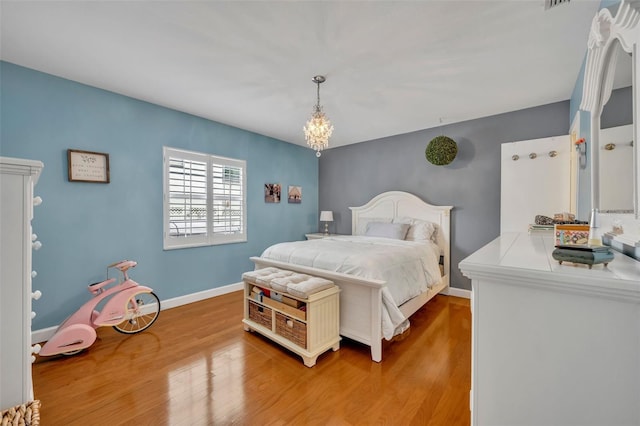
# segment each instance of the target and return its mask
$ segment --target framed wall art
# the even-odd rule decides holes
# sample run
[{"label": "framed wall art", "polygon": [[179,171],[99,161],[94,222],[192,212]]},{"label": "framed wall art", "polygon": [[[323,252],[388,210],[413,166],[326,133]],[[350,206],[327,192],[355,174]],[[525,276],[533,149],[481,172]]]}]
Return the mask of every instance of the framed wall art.
[{"label": "framed wall art", "polygon": [[281,184],[277,183],[265,183],[264,190],[265,193],[264,198],[266,203],[279,203],[281,196]]},{"label": "framed wall art", "polygon": [[71,149],[67,149],[68,171],[68,180],[71,182],[110,183],[109,160],[109,154]]},{"label": "framed wall art", "polygon": [[289,186],[288,189],[288,203],[292,203],[299,204],[302,202],[302,190],[301,186]]}]

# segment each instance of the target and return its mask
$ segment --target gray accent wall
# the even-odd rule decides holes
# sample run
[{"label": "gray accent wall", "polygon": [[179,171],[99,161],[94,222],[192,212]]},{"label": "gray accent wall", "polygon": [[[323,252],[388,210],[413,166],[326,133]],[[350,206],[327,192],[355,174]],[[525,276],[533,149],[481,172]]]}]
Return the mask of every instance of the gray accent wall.
[{"label": "gray accent wall", "polygon": [[[451,254],[451,286],[471,290],[470,281],[460,273],[457,265],[460,261],[498,236],[500,231],[500,156],[502,143],[564,135],[569,132],[569,100],[556,103],[517,111],[369,141],[324,151],[319,163],[319,210],[332,210],[335,216],[330,231],[345,234],[351,234],[351,213],[348,207],[362,205],[378,194],[386,191],[397,190],[409,192],[434,205],[452,205]],[[442,134],[452,138],[458,143],[458,156],[449,166],[434,166],[425,160],[425,148],[431,139]],[[541,187],[541,192],[554,189]]]}]

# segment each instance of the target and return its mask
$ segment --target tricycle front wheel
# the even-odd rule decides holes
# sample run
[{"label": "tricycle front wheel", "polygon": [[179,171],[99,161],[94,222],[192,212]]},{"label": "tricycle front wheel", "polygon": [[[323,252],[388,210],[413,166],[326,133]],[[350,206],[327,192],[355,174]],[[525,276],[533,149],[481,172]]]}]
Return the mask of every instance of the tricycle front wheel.
[{"label": "tricycle front wheel", "polygon": [[125,320],[119,324],[112,326],[117,331],[126,334],[133,334],[138,333],[147,329],[154,323],[158,316],[160,311],[160,299],[152,292],[147,293],[139,293],[132,297],[127,303]]}]

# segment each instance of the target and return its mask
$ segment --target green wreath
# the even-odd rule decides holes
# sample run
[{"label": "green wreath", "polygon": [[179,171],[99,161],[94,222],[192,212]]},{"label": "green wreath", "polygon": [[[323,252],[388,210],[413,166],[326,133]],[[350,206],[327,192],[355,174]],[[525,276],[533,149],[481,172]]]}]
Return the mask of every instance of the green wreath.
[{"label": "green wreath", "polygon": [[435,165],[449,165],[455,158],[458,151],[456,142],[447,136],[437,136],[429,142],[425,151],[426,160]]}]

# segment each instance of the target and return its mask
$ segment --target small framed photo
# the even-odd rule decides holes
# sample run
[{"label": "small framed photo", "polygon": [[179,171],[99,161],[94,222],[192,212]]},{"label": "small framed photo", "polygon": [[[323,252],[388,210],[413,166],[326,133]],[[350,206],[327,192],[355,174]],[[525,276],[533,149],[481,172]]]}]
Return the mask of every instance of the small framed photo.
[{"label": "small framed photo", "polygon": [[266,183],[264,187],[265,194],[264,197],[266,203],[279,203],[281,196],[281,185],[278,183]]},{"label": "small framed photo", "polygon": [[302,190],[301,186],[289,186],[288,189],[288,203],[293,203],[298,204],[302,202]]},{"label": "small framed photo", "polygon": [[71,182],[110,183],[109,160],[109,154],[71,149],[67,149],[68,169],[68,180]]}]

